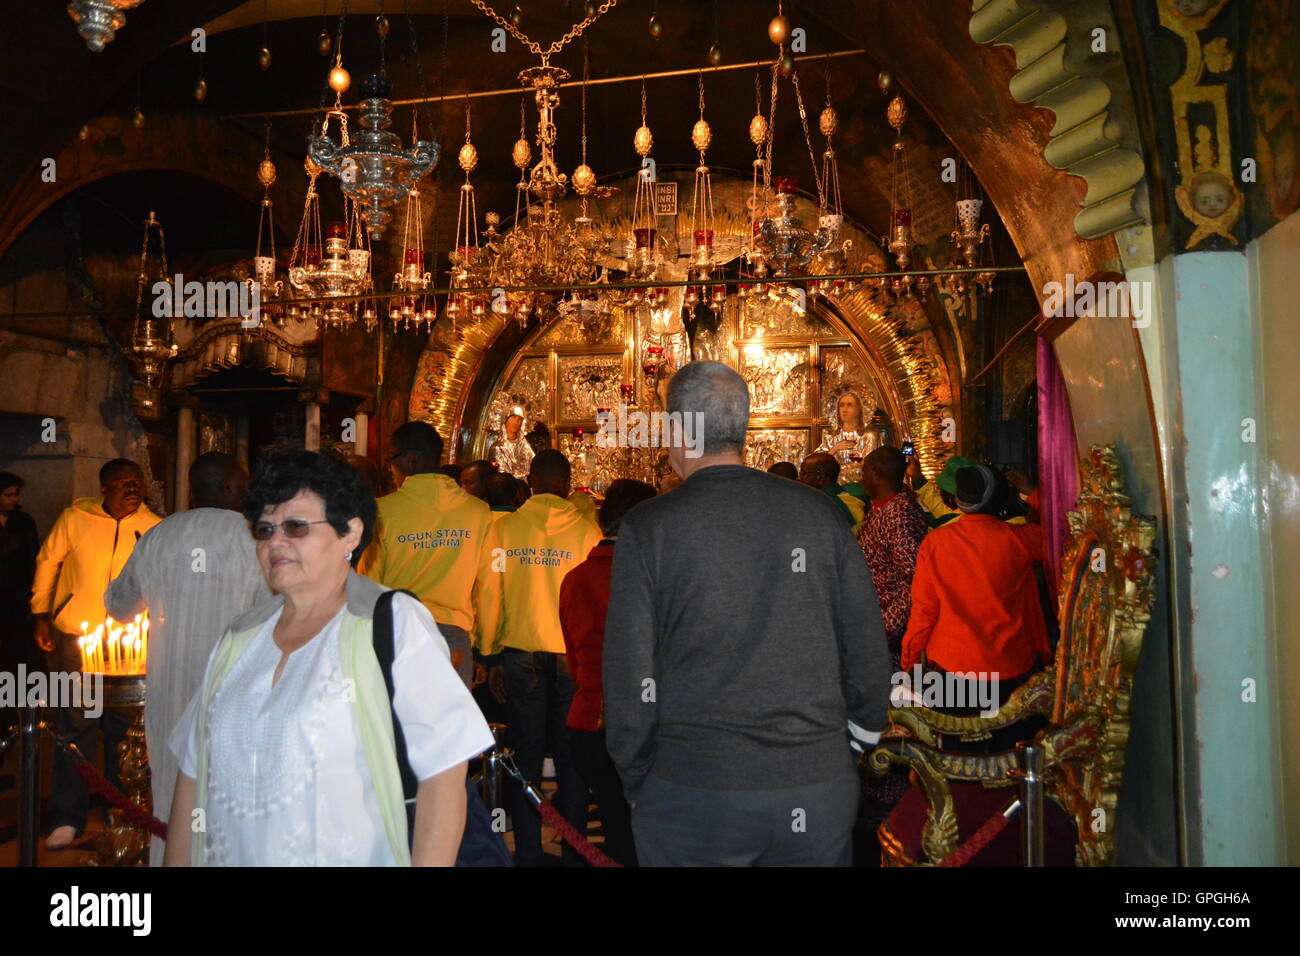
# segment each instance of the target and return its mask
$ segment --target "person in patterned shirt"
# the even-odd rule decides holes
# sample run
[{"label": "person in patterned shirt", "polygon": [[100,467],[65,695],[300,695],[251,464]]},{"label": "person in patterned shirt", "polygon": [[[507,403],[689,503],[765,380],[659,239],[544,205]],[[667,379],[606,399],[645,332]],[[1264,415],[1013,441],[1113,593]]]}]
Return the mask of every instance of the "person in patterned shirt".
[{"label": "person in patterned shirt", "polygon": [[903,481],[908,461],[900,450],[890,445],[874,450],[863,462],[862,482],[873,502],[857,538],[867,561],[881,608],[889,649],[896,667],[911,608],[911,586],[918,551],[928,529],[923,515],[913,498],[904,489]]}]

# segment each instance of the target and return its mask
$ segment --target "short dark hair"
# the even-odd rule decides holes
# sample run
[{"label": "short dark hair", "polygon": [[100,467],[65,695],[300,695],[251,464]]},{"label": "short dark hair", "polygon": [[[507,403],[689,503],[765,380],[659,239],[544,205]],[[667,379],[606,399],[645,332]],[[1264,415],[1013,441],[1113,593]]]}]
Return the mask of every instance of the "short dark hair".
[{"label": "short dark hair", "polygon": [[652,486],[634,479],[617,479],[609,487],[603,502],[598,512],[598,520],[605,537],[617,536],[622,518],[638,504],[656,496],[656,491]]},{"label": "short dark hair", "polygon": [[326,455],[315,452],[304,451],[277,454],[266,459],[252,480],[243,500],[243,514],[250,523],[258,521],[267,507],[277,505],[290,500],[302,491],[310,491],[323,499],[326,519],[340,538],[347,533],[349,521],[358,517],[363,525],[360,542],[353,551],[352,562],[354,567],[369,543],[376,520],[377,509],[375,497],[356,470],[344,463]]},{"label": "short dark hair", "polygon": [[798,469],[793,463],[786,461],[781,461],[773,464],[767,469],[767,473],[791,480],[798,481]]},{"label": "short dark hair", "polygon": [[419,421],[409,421],[393,431],[391,440],[400,452],[414,456],[417,470],[422,472],[435,471],[441,459],[444,445],[443,440],[434,427],[427,422]]},{"label": "short dark hair", "polygon": [[438,470],[444,475],[459,483],[460,477],[463,471],[462,466],[455,464],[449,463]]},{"label": "short dark hair", "polygon": [[230,455],[219,452],[208,452],[195,459],[189,470],[189,481],[197,500],[210,501],[218,496],[222,483],[239,471],[240,463]]},{"label": "short dark hair", "polygon": [[840,463],[834,455],[822,452],[815,452],[805,458],[801,465],[801,473],[812,486],[820,489],[836,483],[840,473]]},{"label": "short dark hair", "polygon": [[125,458],[116,458],[103,465],[99,472],[99,482],[101,486],[106,485],[118,475],[128,470],[133,470],[143,475],[142,469],[135,461]]},{"label": "short dark hair", "polygon": [[517,480],[511,475],[507,473],[494,473],[489,475],[486,482],[487,490],[487,501],[491,507],[506,507],[515,505],[518,492]]},{"label": "short dark hair", "polygon": [[901,450],[892,446],[883,446],[876,449],[866,456],[864,463],[864,469],[873,471],[892,486],[897,486],[902,484],[908,465],[908,460]]},{"label": "short dark hair", "polygon": [[529,471],[529,483],[535,492],[540,485],[551,486],[570,483],[571,478],[571,466],[569,460],[559,450],[546,448],[538,452],[532,460]]},{"label": "short dark hair", "polygon": [[0,471],[0,492],[13,487],[21,488],[25,486],[25,481],[17,474],[7,471]]}]

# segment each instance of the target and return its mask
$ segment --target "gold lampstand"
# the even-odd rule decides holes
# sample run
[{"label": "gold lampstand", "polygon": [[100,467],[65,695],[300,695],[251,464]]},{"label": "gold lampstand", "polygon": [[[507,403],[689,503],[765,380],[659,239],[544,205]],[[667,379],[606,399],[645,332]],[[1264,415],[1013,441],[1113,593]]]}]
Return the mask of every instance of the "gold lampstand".
[{"label": "gold lampstand", "polygon": [[[104,706],[132,715],[125,740],[118,744],[119,780],[130,802],[146,813],[151,813],[151,775],[144,720],[149,621],[147,612],[124,624],[109,618],[92,633],[84,622],[79,642],[84,678],[98,677],[103,680]],[[97,840],[97,855],[92,866],[147,866],[150,833],[130,822],[120,809],[108,809],[103,830]]]}]

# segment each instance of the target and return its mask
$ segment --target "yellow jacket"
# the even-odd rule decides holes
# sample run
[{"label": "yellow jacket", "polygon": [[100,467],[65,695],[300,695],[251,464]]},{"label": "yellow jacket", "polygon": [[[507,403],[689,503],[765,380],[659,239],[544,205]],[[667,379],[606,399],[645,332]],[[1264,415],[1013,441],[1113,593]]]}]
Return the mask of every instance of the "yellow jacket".
[{"label": "yellow jacket", "polygon": [[53,626],[63,633],[80,634],[82,622],[87,622],[91,630],[103,623],[106,613],[103,598],[109,583],[123,570],[138,538],[163,520],[142,503],[137,511],[119,521],[104,512],[101,496],[78,498],[56,520],[38,554],[31,603],[32,614],[51,613]]},{"label": "yellow jacket", "polygon": [[518,509],[493,523],[476,584],[477,621],[474,643],[483,654],[496,654],[506,646],[527,651],[566,653],[558,610],[560,585],[567,573],[582,562],[603,537],[598,526],[572,503],[551,493],[534,494]]},{"label": "yellow jacket", "polygon": [[935,481],[931,480],[916,491],[916,499],[936,520],[950,514],[959,514],[953,509],[948,507],[941,497],[940,489]]},{"label": "yellow jacket", "polygon": [[587,492],[583,491],[575,491],[570,494],[567,500],[578,508],[580,512],[594,521],[598,521],[598,507],[593,496]]},{"label": "yellow jacket", "polygon": [[866,506],[862,500],[847,492],[840,492],[837,497],[844,502],[849,511],[853,521],[850,533],[856,538],[865,520]]},{"label": "yellow jacket", "polygon": [[[917,501],[936,519],[940,519],[947,515],[956,515],[944,524],[948,524],[960,519],[962,513],[948,507],[940,495],[940,490],[934,481],[928,481],[922,488],[915,493]],[[1006,521],[1007,524],[1027,524],[1027,519],[1022,516],[1017,516]]]},{"label": "yellow jacket", "polygon": [[456,626],[472,634],[474,627],[473,587],[491,522],[489,505],[461,489],[450,477],[437,473],[422,473],[409,476],[397,491],[378,500],[378,516],[374,536],[357,567],[360,573],[392,589],[409,589],[427,607],[437,623]]}]

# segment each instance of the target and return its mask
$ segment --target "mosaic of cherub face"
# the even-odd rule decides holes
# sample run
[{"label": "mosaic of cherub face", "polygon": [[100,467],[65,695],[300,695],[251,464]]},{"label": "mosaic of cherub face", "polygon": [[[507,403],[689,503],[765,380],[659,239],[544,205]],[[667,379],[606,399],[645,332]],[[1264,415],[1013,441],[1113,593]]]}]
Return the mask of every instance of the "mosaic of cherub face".
[{"label": "mosaic of cherub face", "polygon": [[1234,188],[1223,175],[1215,173],[1202,173],[1194,178],[1190,191],[1193,206],[1199,214],[1209,219],[1214,219],[1224,214],[1234,202]]},{"label": "mosaic of cherub face", "polygon": [[1176,12],[1182,16],[1189,18],[1197,17],[1204,13],[1208,10],[1215,4],[1216,0],[1174,0],[1173,6]]}]

